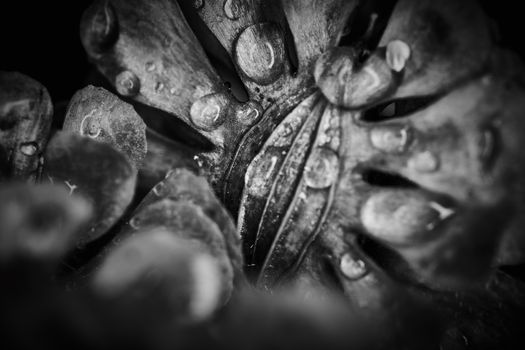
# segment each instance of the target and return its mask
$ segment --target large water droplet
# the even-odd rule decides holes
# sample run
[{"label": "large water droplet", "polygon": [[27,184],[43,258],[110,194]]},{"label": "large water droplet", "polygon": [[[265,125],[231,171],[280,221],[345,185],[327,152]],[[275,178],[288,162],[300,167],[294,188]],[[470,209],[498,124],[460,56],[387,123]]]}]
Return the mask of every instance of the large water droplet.
[{"label": "large water droplet", "polygon": [[340,268],[341,272],[345,275],[345,277],[351,280],[355,280],[359,279],[363,277],[368,273],[368,269],[364,261],[354,256],[350,253],[347,253],[342,256],[340,263]]},{"label": "large water droplet", "polygon": [[152,191],[156,196],[160,197],[164,197],[166,194],[166,185],[164,181],[162,181],[155,185]]},{"label": "large water droplet", "polygon": [[244,104],[237,110],[236,114],[237,118],[242,124],[247,125],[252,125],[259,120],[262,115],[262,108],[259,103],[253,101],[249,101]]},{"label": "large water droplet", "polygon": [[438,170],[439,166],[439,160],[436,155],[429,151],[425,151],[415,155],[409,160],[408,164],[409,168],[413,169],[419,172],[429,173]]},{"label": "large water droplet", "polygon": [[389,67],[393,70],[397,72],[401,71],[405,68],[406,62],[409,58],[411,53],[410,47],[403,41],[399,40],[393,40],[387,44],[386,51],[386,61]]},{"label": "large water droplet", "polygon": [[39,148],[37,143],[35,142],[25,142],[20,145],[20,149],[21,153],[27,156],[33,156],[37,154]]},{"label": "large water droplet", "polygon": [[191,108],[190,113],[191,120],[200,130],[211,131],[222,125],[228,113],[231,101],[229,97],[221,93],[207,95],[194,102]]},{"label": "large water droplet", "polygon": [[115,83],[118,93],[124,96],[129,97],[135,96],[139,92],[140,88],[140,82],[137,76],[132,72],[128,70],[125,70],[117,75]]},{"label": "large water droplet", "polygon": [[245,75],[260,84],[268,84],[276,80],[281,76],[284,69],[285,55],[283,35],[280,29],[274,23],[263,23],[250,26],[242,32],[237,41],[235,49],[235,59],[239,67]]},{"label": "large water droplet", "polygon": [[224,5],[224,10],[226,17],[232,20],[236,20],[241,16],[242,10],[241,4],[240,1],[236,0],[225,0]]},{"label": "large water droplet", "polygon": [[370,140],[373,146],[377,149],[385,152],[392,153],[399,153],[405,151],[411,140],[411,129],[407,126],[397,126],[382,126],[374,127],[370,132]]},{"label": "large water droplet", "polygon": [[204,5],[204,0],[194,0],[193,3],[193,7],[198,10],[199,9],[201,9]]},{"label": "large water droplet", "polygon": [[304,172],[304,179],[307,186],[318,189],[326,188],[334,184],[338,176],[339,170],[339,158],[337,154],[330,149],[324,148],[317,148],[313,150],[306,164]]},{"label": "large water droplet", "polygon": [[434,236],[431,232],[442,222],[454,214],[453,210],[427,198],[424,194],[416,191],[385,191],[374,194],[370,197],[363,206],[361,210],[361,219],[362,223],[368,232],[375,237],[391,244],[401,245],[414,244],[426,240]]}]

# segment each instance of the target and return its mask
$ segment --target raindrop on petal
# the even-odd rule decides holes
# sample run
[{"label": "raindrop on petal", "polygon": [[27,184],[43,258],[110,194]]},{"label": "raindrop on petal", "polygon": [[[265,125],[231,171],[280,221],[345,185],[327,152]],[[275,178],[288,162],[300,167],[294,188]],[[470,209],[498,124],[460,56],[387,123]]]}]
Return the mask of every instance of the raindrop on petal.
[{"label": "raindrop on petal", "polygon": [[389,67],[393,70],[397,72],[401,71],[405,68],[406,62],[409,58],[411,53],[410,47],[404,42],[400,40],[393,40],[387,44],[386,51],[386,61]]},{"label": "raindrop on petal", "polygon": [[356,280],[361,278],[368,273],[368,269],[365,262],[362,260],[353,256],[351,253],[347,253],[342,256],[340,263],[340,268],[341,272],[345,275],[345,277],[351,280]]},{"label": "raindrop on petal", "polygon": [[116,78],[116,88],[119,94],[124,96],[129,97],[135,96],[139,92],[140,88],[140,82],[137,76],[131,71],[125,70],[118,74]]},{"label": "raindrop on petal", "polygon": [[237,0],[225,0],[224,5],[224,10],[226,17],[232,20],[236,20],[240,17],[242,9],[241,6],[240,2]]},{"label": "raindrop on petal", "polygon": [[249,101],[244,104],[238,109],[236,114],[238,119],[242,124],[247,125],[252,125],[259,120],[262,114],[262,107],[257,102],[253,101]]},{"label": "raindrop on petal", "polygon": [[409,127],[405,126],[379,126],[373,128],[370,132],[370,139],[373,146],[377,149],[385,152],[392,153],[404,152],[409,144],[411,140],[411,131]]},{"label": "raindrop on petal", "polygon": [[333,151],[326,148],[315,148],[307,161],[305,168],[304,178],[307,186],[318,189],[326,188],[335,183],[339,173],[339,156]]},{"label": "raindrop on petal", "polygon": [[412,244],[424,241],[434,236],[428,232],[433,230],[442,222],[454,214],[454,210],[446,207],[434,201],[429,200],[424,194],[412,191],[385,191],[373,195],[366,201],[361,210],[361,220],[363,225],[368,232],[375,237],[389,243],[399,245]]},{"label": "raindrop on petal", "polygon": [[220,126],[224,121],[227,114],[227,111],[231,102],[225,94],[217,93],[215,94],[207,95],[194,102],[191,108],[190,113],[191,120],[199,129],[209,131],[213,130]]},{"label": "raindrop on petal", "polygon": [[35,142],[25,142],[27,143],[22,143],[20,146],[20,150],[24,155],[29,156],[33,156],[37,154],[39,148],[37,143]]},{"label": "raindrop on petal", "polygon": [[408,164],[409,168],[413,169],[419,172],[429,173],[437,171],[439,167],[439,160],[436,155],[429,151],[425,151],[415,155],[409,160]]},{"label": "raindrop on petal", "polygon": [[285,55],[283,36],[282,32],[275,24],[269,23],[263,23],[250,26],[242,32],[237,41],[235,49],[235,60],[242,72],[248,77],[260,84],[269,84],[275,81],[281,76],[284,69]]}]

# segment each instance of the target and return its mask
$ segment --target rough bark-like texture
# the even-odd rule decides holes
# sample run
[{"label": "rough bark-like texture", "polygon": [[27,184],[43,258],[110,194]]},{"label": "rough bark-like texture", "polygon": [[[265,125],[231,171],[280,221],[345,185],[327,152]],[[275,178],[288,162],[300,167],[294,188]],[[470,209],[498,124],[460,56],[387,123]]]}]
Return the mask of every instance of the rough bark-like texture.
[{"label": "rough bark-like texture", "polygon": [[0,179],[12,178],[34,182],[39,180],[42,167],[42,154],[46,146],[51,129],[53,110],[51,99],[46,89],[38,82],[22,74],[14,72],[0,72]]}]

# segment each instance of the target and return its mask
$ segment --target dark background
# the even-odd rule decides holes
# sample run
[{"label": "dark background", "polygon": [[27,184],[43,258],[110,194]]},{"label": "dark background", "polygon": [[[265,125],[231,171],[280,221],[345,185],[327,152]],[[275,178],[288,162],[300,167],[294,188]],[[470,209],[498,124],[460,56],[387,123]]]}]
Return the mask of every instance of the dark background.
[{"label": "dark background", "polygon": [[[74,92],[85,85],[85,80],[89,70],[89,65],[79,39],[79,23],[82,12],[89,4],[91,0],[65,0],[61,1],[45,0],[38,1],[10,0],[0,0],[0,70],[12,70],[19,71],[28,75],[39,81],[48,88],[55,103],[69,99]],[[525,32],[523,28],[525,21],[524,14],[521,10],[522,1],[500,0],[483,0],[482,3],[490,17],[494,19],[499,26],[502,40],[501,45],[511,48],[519,53],[524,59],[524,39],[519,37]]]}]

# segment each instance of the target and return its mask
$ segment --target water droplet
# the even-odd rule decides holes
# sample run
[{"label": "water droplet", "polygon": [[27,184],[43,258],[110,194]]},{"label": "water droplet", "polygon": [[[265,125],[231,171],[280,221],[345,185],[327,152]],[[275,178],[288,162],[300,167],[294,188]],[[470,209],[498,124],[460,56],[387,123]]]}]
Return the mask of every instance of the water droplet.
[{"label": "water droplet", "polygon": [[156,196],[161,197],[165,196],[165,192],[166,186],[164,181],[162,181],[155,185],[152,191]]},{"label": "water droplet", "polygon": [[37,154],[39,148],[37,143],[35,142],[25,142],[20,145],[20,149],[21,153],[27,156],[33,156]]},{"label": "water droplet", "polygon": [[85,135],[86,135],[91,138],[95,139],[96,138],[100,135],[102,131],[99,125],[97,120],[92,116],[97,113],[97,109],[93,109],[92,111],[85,116],[83,118],[80,124],[80,134],[84,136]]},{"label": "water droplet", "polygon": [[[94,139],[95,138],[97,138],[101,133],[101,129],[93,122],[89,122],[87,126],[87,136]],[[91,118],[90,120],[92,120]]]},{"label": "water droplet", "polygon": [[121,235],[117,234],[113,237],[112,242],[113,244],[118,245],[121,243],[122,239]]},{"label": "water droplet", "polygon": [[137,217],[133,217],[129,222],[129,224],[133,229],[138,230],[140,227],[140,219]]},{"label": "water droplet", "polygon": [[103,1],[105,2],[92,5],[97,7],[93,13],[89,23],[88,23],[86,27],[82,27],[82,40],[87,50],[95,54],[100,54],[107,50],[115,43],[118,38],[118,24],[116,19],[116,15],[112,6],[109,1]]},{"label": "water droplet", "polygon": [[425,151],[415,155],[409,160],[408,164],[409,168],[413,169],[419,172],[423,172],[427,173],[436,171],[439,167],[439,160],[436,155],[429,151]]},{"label": "water droplet", "polygon": [[193,158],[199,168],[202,168],[204,164],[204,161],[197,155],[195,155],[194,158]]},{"label": "water droplet", "polygon": [[236,0],[225,0],[224,5],[224,10],[226,17],[232,20],[236,20],[240,17],[242,10],[240,2]]},{"label": "water droplet", "polygon": [[157,82],[155,87],[155,91],[157,92],[161,92],[164,89],[165,85],[161,82]]},{"label": "water droplet", "polygon": [[147,72],[151,72],[155,70],[156,68],[156,66],[154,62],[148,62],[146,65],[146,70]]},{"label": "water droplet", "polygon": [[127,97],[133,97],[139,92],[140,88],[140,82],[137,76],[133,72],[125,70],[117,75],[115,84],[118,92],[120,94]]},{"label": "water droplet", "polygon": [[345,253],[342,257],[340,261],[340,268],[341,272],[345,275],[345,277],[351,280],[355,280],[359,279],[363,277],[368,273],[368,269],[364,261],[360,259],[356,258],[350,253]]},{"label": "water droplet", "polygon": [[393,70],[397,72],[401,71],[405,68],[406,62],[409,58],[411,53],[410,47],[404,42],[400,40],[393,40],[387,44],[386,51],[386,61],[389,67]]},{"label": "water droplet", "polygon": [[483,168],[486,171],[491,168],[495,160],[497,152],[497,137],[498,133],[494,126],[490,126],[485,128],[481,131],[479,139],[479,146],[480,150],[479,154],[479,158]]},{"label": "water droplet", "polygon": [[257,102],[253,101],[249,101],[244,104],[238,109],[236,114],[237,118],[242,124],[247,125],[252,125],[259,120],[262,114],[262,107]]},{"label": "water droplet", "polygon": [[373,146],[377,149],[385,152],[394,153],[399,153],[405,151],[411,140],[411,129],[407,126],[379,126],[373,128],[370,132],[370,140]]},{"label": "water droplet", "polygon": [[271,153],[266,153],[260,158],[256,158],[252,163],[246,173],[246,184],[251,195],[256,196],[264,196],[271,186],[270,186],[278,170],[278,166],[279,156]]},{"label": "water droplet", "polygon": [[402,245],[413,244],[426,240],[434,236],[429,232],[434,230],[436,226],[454,214],[453,210],[442,205],[434,201],[430,201],[423,193],[415,191],[405,191],[394,190],[380,192],[373,195],[366,201],[361,210],[361,219],[362,223],[368,232],[375,237],[391,244]]},{"label": "water droplet", "polygon": [[316,148],[310,156],[306,164],[305,169],[304,177],[306,185],[312,188],[320,189],[329,187],[336,181],[339,171],[339,158],[337,154],[330,149],[324,148]]},{"label": "water droplet", "polygon": [[200,130],[211,131],[217,128],[223,123],[228,112],[227,111],[231,101],[225,94],[218,93],[216,94],[207,95],[194,102],[191,108],[190,113],[191,120]]},{"label": "water droplet", "polygon": [[239,37],[236,43],[235,52],[235,59],[239,67],[245,75],[260,84],[266,85],[276,80],[281,76],[284,69],[284,63],[286,59],[286,54],[284,48],[283,34],[279,28],[274,23],[261,23],[249,27],[244,30]]},{"label": "water droplet", "polygon": [[194,0],[193,3],[193,7],[198,10],[202,8],[204,4],[204,0]]}]

